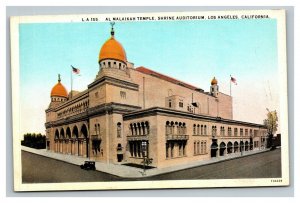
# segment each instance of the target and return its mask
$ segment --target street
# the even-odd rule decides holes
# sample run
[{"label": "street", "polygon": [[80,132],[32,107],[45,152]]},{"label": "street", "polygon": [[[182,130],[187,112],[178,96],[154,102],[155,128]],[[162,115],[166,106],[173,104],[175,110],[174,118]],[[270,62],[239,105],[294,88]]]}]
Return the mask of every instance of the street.
[{"label": "street", "polygon": [[123,178],[97,171],[89,171],[83,170],[78,166],[27,152],[22,151],[22,178],[23,183],[47,183],[70,182],[84,182],[107,181],[126,181],[130,180],[134,181],[139,180],[169,180],[192,179],[225,179],[248,178],[276,178],[281,177],[281,149],[276,149],[276,150],[244,157],[236,159],[224,161],[217,163],[206,165],[165,174],[162,174],[151,177],[139,178],[132,179],[128,178]]}]

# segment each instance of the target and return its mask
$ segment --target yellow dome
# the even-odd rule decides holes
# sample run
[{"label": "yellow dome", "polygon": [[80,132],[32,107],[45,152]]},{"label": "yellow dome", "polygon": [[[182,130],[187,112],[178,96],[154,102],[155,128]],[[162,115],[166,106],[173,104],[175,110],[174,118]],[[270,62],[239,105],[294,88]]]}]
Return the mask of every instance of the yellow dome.
[{"label": "yellow dome", "polygon": [[99,62],[105,59],[113,59],[121,61],[125,63],[127,62],[126,52],[125,51],[122,45],[116,40],[115,40],[113,36],[105,42],[100,51],[99,56]]},{"label": "yellow dome", "polygon": [[101,49],[99,54],[99,58],[98,62],[99,62],[105,59],[113,59],[121,61],[125,63],[127,62],[126,52],[125,51],[123,47],[114,37],[114,29],[113,27],[115,23],[113,22],[110,24],[112,25],[111,32],[111,38],[106,41],[103,45]]},{"label": "yellow dome", "polygon": [[211,82],[211,85],[216,85],[218,82],[215,77],[214,77]]},{"label": "yellow dome", "polygon": [[58,83],[52,88],[51,93],[51,97],[54,96],[63,97],[67,98],[68,96],[66,88],[61,84],[60,76],[59,75]]}]

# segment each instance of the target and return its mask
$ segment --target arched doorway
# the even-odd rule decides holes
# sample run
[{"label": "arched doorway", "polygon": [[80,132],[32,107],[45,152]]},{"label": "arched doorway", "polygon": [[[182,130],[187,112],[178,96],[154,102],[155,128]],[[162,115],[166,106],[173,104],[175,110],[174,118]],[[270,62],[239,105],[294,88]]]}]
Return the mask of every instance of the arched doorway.
[{"label": "arched doorway", "polygon": [[72,134],[72,141],[71,145],[72,145],[71,149],[71,153],[74,155],[78,155],[78,135],[79,135],[77,126],[76,125],[73,127]]},{"label": "arched doorway", "polygon": [[119,143],[118,142],[117,149],[117,158],[118,162],[122,162],[123,158],[123,154],[122,150],[123,148],[121,144]]},{"label": "arched doorway", "polygon": [[227,145],[227,153],[230,154],[232,153],[232,149],[233,147],[232,142],[228,142]]},{"label": "arched doorway", "polygon": [[241,152],[244,151],[244,142],[242,141],[240,141],[240,150]]},{"label": "arched doorway", "polygon": [[221,142],[220,145],[220,150],[219,154],[220,156],[224,156],[224,153],[226,149],[226,144],[223,142]]},{"label": "arched doorway", "polygon": [[58,143],[59,137],[59,133],[58,129],[56,129],[55,134],[55,139],[54,137],[55,141],[54,151],[57,152],[59,151],[58,146],[59,148],[59,141]]},{"label": "arched doorway", "polygon": [[235,141],[234,144],[234,153],[237,153],[238,151],[239,145],[237,141]]},{"label": "arched doorway", "polygon": [[249,142],[247,140],[245,143],[245,151],[248,151],[249,149]]},{"label": "arched doorway", "polygon": [[250,138],[250,150],[253,150],[253,138]]},{"label": "arched doorway", "polygon": [[216,157],[217,156],[218,144],[215,142],[214,141],[211,145],[211,157]]},{"label": "arched doorway", "polygon": [[87,157],[89,156],[88,149],[88,130],[86,125],[84,124],[83,124],[80,131],[80,137],[83,138],[80,143],[80,154],[81,156],[85,156]]}]

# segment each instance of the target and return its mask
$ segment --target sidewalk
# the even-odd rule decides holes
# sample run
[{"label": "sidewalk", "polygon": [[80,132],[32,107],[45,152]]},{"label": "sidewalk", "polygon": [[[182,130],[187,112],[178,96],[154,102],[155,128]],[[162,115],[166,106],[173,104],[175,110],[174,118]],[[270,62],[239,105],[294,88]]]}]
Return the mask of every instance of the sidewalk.
[{"label": "sidewalk", "polygon": [[[126,178],[132,178],[147,177],[167,173],[180,170],[211,164],[227,160],[239,158],[241,157],[241,153],[232,154],[220,157],[202,161],[196,161],[188,164],[182,165],[163,168],[158,169],[156,168],[146,170],[146,174],[143,173],[143,169],[128,166],[117,164],[111,164],[96,162],[96,170],[99,171]],[[21,150],[32,153],[51,158],[69,163],[74,164],[79,166],[89,159],[86,158],[51,152],[45,149],[40,150],[27,147],[21,145]],[[242,157],[265,152],[270,150],[265,149],[264,150],[260,150],[243,152]]]}]

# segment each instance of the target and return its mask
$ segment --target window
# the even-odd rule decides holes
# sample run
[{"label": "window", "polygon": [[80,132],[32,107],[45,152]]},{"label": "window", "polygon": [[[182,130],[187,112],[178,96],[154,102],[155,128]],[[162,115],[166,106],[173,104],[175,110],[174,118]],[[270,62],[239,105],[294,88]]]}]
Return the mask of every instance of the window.
[{"label": "window", "polygon": [[120,96],[122,99],[126,99],[126,92],[122,91],[120,91]]},{"label": "window", "polygon": [[179,107],[182,108],[183,108],[183,100],[179,100]]},{"label": "window", "polygon": [[108,62],[108,66],[110,69],[111,66],[111,62]]},{"label": "window", "polygon": [[169,108],[172,108],[172,100],[169,100]]},{"label": "window", "polygon": [[194,142],[194,155],[196,155],[196,142]]},{"label": "window", "polygon": [[212,136],[216,136],[217,134],[217,127],[216,126],[212,126]]},{"label": "window", "polygon": [[117,124],[117,137],[120,138],[121,136],[121,124],[119,121]]},{"label": "window", "polygon": [[238,129],[236,128],[234,128],[234,136],[238,136]]},{"label": "window", "polygon": [[204,125],[204,135],[207,135],[207,127],[208,126]]},{"label": "window", "polygon": [[194,124],[193,127],[193,135],[196,135],[196,124]]},{"label": "window", "polygon": [[248,136],[248,129],[245,129],[245,136]]},{"label": "window", "polygon": [[197,128],[197,135],[200,135],[200,125],[198,123]]},{"label": "window", "polygon": [[243,129],[241,127],[240,132],[240,136],[243,136]]},{"label": "window", "polygon": [[169,143],[166,143],[166,158],[169,158]]},{"label": "window", "polygon": [[232,131],[231,127],[228,127],[228,136],[232,136]]}]

